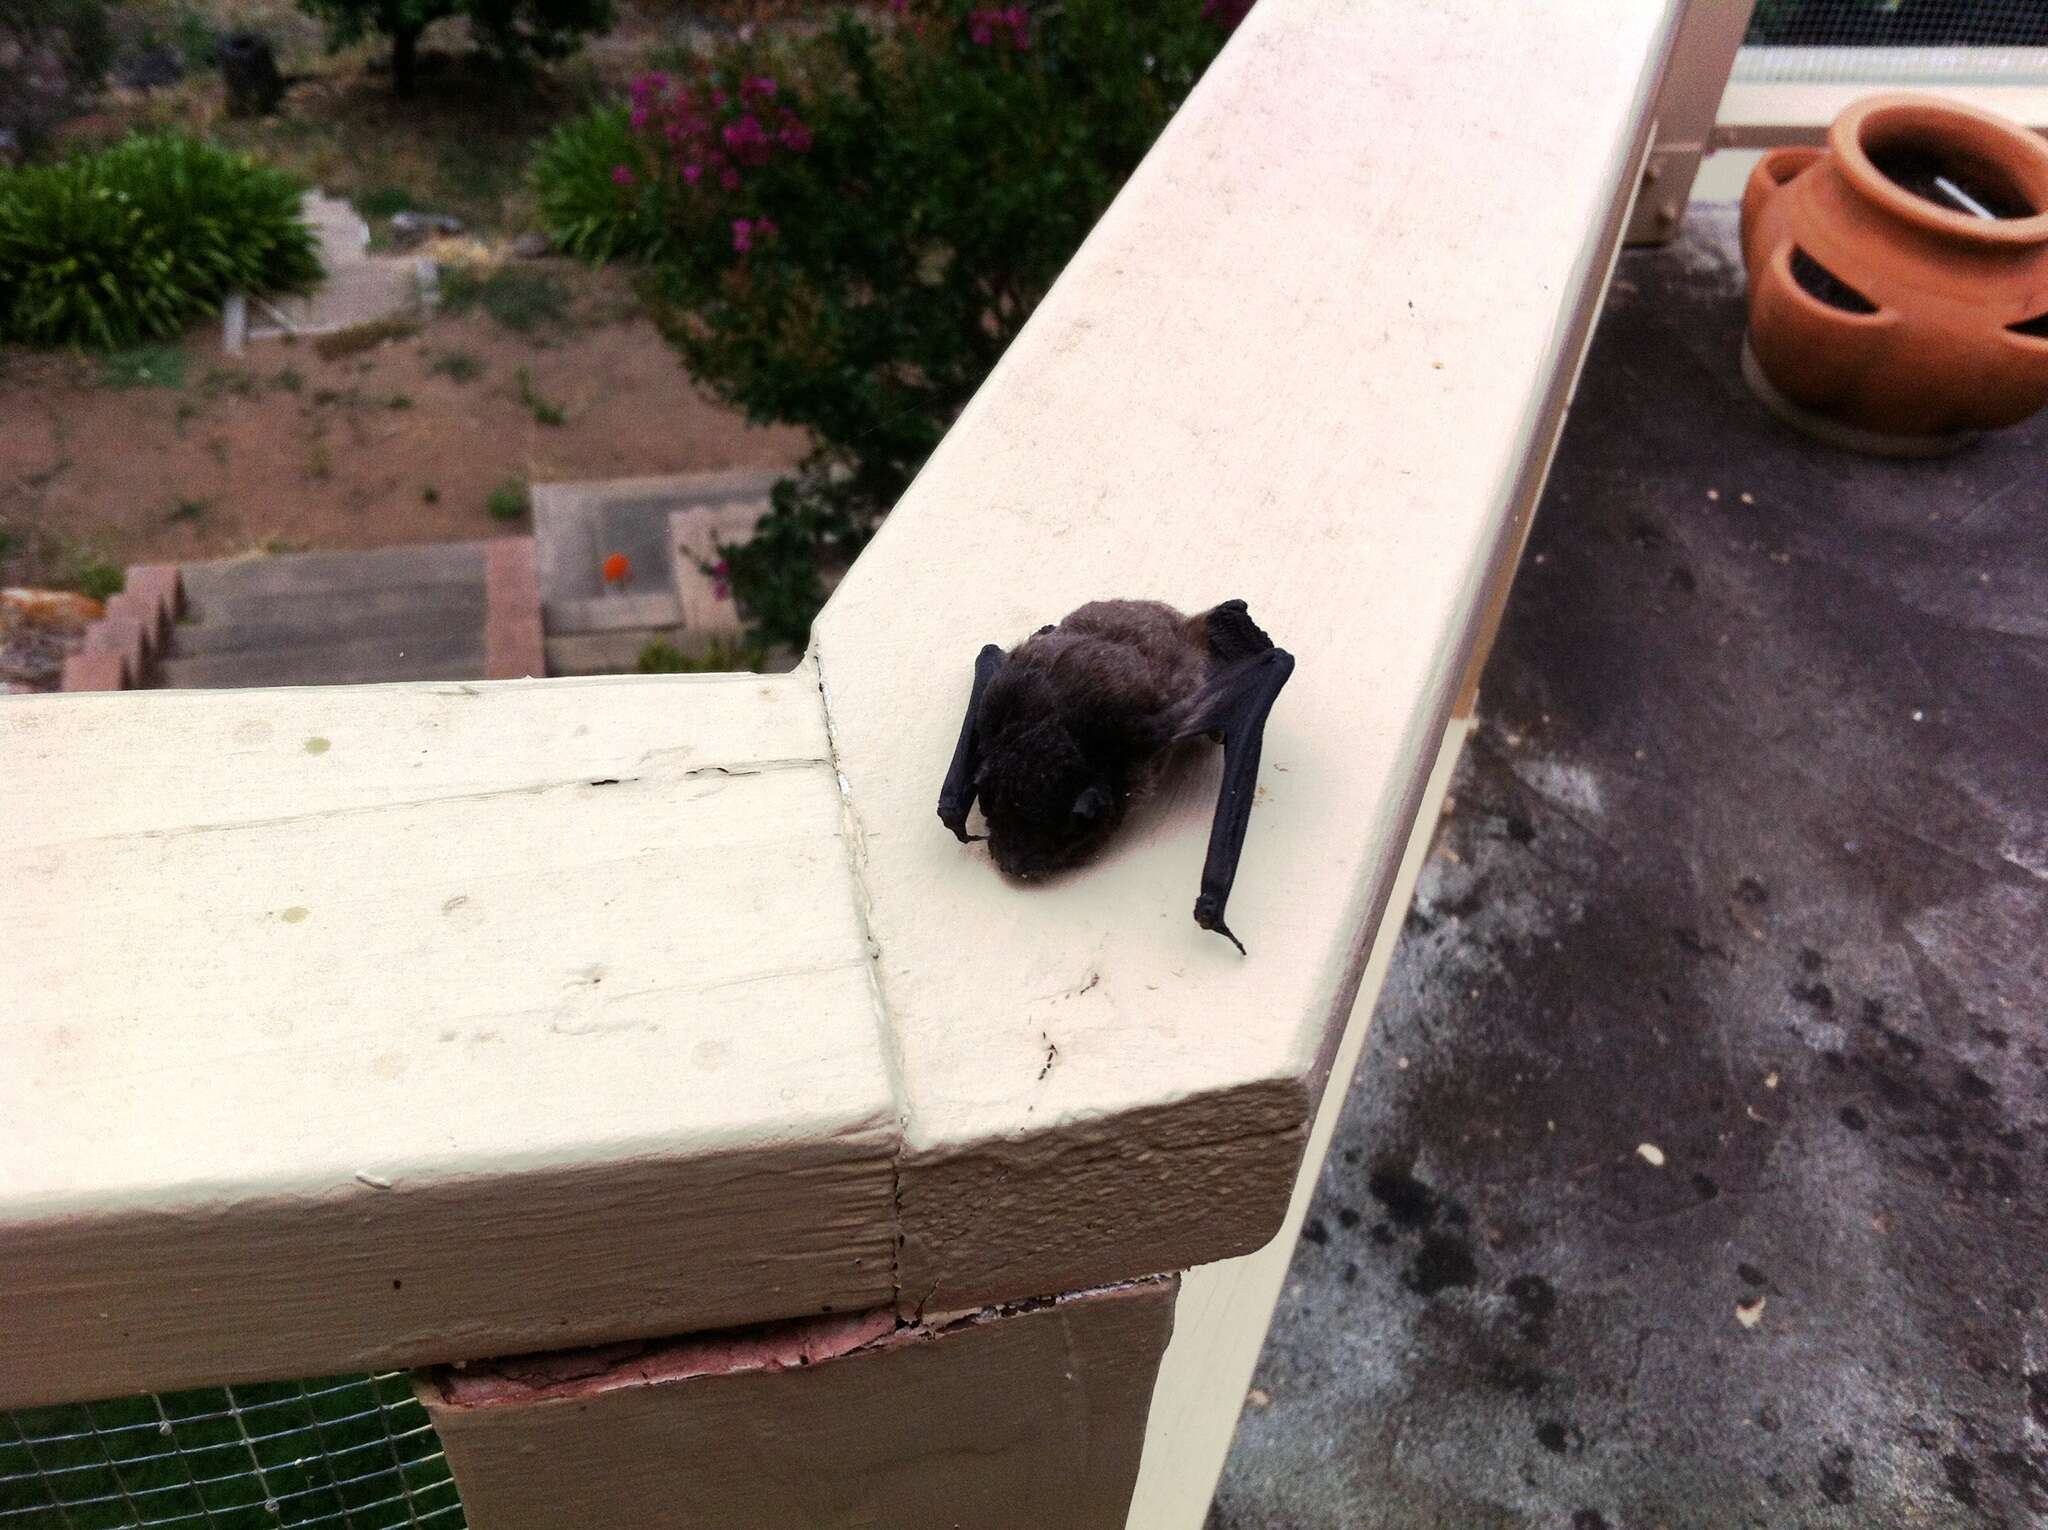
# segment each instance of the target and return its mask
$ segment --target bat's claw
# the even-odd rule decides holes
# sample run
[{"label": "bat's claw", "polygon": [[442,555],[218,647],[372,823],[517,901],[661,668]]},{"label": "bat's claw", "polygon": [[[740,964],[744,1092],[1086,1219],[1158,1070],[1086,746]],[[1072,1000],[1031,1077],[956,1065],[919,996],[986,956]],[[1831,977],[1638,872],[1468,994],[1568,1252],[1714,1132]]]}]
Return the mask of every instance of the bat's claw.
[{"label": "bat's claw", "polygon": [[1194,909],[1194,919],[1201,928],[1222,934],[1238,949],[1241,955],[1248,955],[1246,948],[1224,922],[1219,901],[1210,894],[1204,893],[1198,897]]},{"label": "bat's claw", "polygon": [[967,831],[968,810],[966,805],[954,803],[942,799],[938,809],[938,815],[942,822],[962,844],[971,843],[986,836],[972,836]]}]

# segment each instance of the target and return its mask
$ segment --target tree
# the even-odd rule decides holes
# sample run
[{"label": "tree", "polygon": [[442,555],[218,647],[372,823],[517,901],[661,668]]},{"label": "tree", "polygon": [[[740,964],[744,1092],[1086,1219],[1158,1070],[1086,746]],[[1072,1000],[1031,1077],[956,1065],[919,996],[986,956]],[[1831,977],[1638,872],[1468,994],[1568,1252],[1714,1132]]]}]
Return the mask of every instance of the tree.
[{"label": "tree", "polygon": [[22,154],[36,150],[54,126],[80,109],[100,85],[113,48],[103,0],[0,0],[0,165],[5,165],[9,149]]},{"label": "tree", "polygon": [[613,24],[613,0],[300,0],[301,8],[328,23],[331,43],[341,47],[373,32],[390,39],[393,86],[397,95],[410,95],[414,89],[419,38],[434,21],[457,16],[469,19],[478,45],[490,55],[510,63],[530,55],[551,60],[574,52],[585,35],[606,31]]},{"label": "tree", "polygon": [[846,13],[826,31],[730,49],[684,79],[652,74],[635,83],[619,162],[585,169],[599,196],[614,192],[621,220],[613,248],[645,247],[649,221],[663,226],[643,288],[694,377],[754,419],[805,426],[815,448],[796,478],[783,480],[751,543],[721,548],[733,590],[760,639],[801,647],[823,595],[821,568],[851,559],[899,497],[1222,44],[1250,0],[1069,0],[1038,7],[987,0],[905,0],[884,12]]}]

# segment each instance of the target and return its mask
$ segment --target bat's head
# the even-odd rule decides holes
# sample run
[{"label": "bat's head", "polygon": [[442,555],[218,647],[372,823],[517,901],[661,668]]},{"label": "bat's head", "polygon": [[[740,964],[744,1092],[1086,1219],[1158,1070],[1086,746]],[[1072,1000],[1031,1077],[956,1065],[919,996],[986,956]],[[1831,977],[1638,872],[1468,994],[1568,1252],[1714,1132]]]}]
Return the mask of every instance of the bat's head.
[{"label": "bat's head", "polygon": [[1029,881],[1085,860],[1109,837],[1123,816],[1123,797],[1109,784],[1096,779],[1065,733],[1050,728],[1029,730],[1040,737],[1017,737],[1017,750],[988,753],[976,778],[987,829],[989,850],[998,867],[1007,874]]},{"label": "bat's head", "polygon": [[984,714],[983,756],[974,782],[986,822],[989,850],[998,867],[1007,874],[1030,881],[1086,859],[1109,837],[1123,817],[1126,793],[1091,763],[1057,712],[1048,707],[1029,676],[1020,675],[1011,683],[992,687]]}]

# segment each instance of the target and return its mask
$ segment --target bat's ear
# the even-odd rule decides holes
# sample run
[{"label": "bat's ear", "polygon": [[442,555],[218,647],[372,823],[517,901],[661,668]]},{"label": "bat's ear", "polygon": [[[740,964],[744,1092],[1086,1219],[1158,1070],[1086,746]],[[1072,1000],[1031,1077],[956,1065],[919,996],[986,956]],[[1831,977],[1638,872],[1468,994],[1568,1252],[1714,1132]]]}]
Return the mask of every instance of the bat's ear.
[{"label": "bat's ear", "polygon": [[1100,785],[1090,785],[1079,794],[1071,810],[1074,817],[1086,820],[1092,820],[1100,816],[1108,807],[1111,799]]}]

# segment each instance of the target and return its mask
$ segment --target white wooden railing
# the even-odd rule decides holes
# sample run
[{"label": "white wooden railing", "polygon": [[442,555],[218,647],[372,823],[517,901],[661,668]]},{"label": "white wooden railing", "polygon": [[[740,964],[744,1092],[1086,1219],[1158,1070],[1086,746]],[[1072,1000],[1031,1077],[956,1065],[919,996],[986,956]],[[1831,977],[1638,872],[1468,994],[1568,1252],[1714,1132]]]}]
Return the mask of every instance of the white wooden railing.
[{"label": "white wooden railing", "polygon": [[[1627,213],[1679,0],[1262,0],[836,594],[793,675],[24,698],[0,706],[0,1406],[380,1366],[461,1365],[421,1380],[476,1526],[795,1524],[1198,1524],[1314,1170],[1412,877]],[[1150,595],[1193,608],[1237,595],[1299,662],[1267,732],[1261,795],[1230,911],[1249,959],[1190,920],[1215,774],[1148,804],[1102,863],[1044,889],[1015,888],[939,827],[933,808],[975,655],[1101,595]],[[494,1358],[631,1340],[634,1348],[498,1364]]]}]

